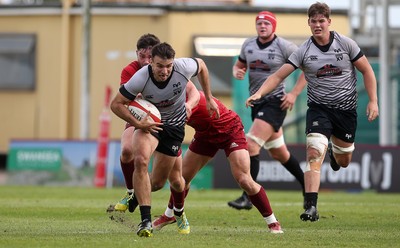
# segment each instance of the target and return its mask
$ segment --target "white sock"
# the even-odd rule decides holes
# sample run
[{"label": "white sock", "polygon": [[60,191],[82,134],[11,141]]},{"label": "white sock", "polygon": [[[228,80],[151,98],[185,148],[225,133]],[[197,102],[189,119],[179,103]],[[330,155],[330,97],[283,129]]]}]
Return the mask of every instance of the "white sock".
[{"label": "white sock", "polygon": [[167,207],[164,214],[168,217],[171,218],[175,215],[174,214],[173,209],[171,209]]},{"label": "white sock", "polygon": [[127,189],[128,194],[133,194],[134,190],[132,189]]},{"label": "white sock", "polygon": [[278,222],[277,221],[277,220],[273,213],[269,216],[265,217],[264,218],[264,219],[268,225],[272,223]]}]

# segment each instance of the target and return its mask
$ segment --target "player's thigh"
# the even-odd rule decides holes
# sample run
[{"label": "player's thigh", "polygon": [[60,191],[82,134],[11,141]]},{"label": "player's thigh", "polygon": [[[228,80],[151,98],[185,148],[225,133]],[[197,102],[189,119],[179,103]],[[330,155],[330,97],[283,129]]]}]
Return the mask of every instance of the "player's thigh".
[{"label": "player's thigh", "polygon": [[198,154],[188,149],[183,157],[182,170],[182,174],[187,183],[189,183],[202,168],[210,161],[212,157],[207,156]]},{"label": "player's thigh", "polygon": [[122,154],[126,156],[132,154],[133,152],[133,137],[134,129],[135,129],[132,125],[124,130],[121,136],[121,146]]},{"label": "player's thigh", "polygon": [[269,140],[271,136],[274,132],[274,129],[271,124],[263,120],[259,119],[255,118],[257,119],[254,119],[253,123],[249,131],[249,133],[256,137],[265,141]]},{"label": "player's thigh", "polygon": [[155,150],[158,144],[158,140],[152,135],[148,133],[146,133],[141,130],[136,130],[133,135],[132,141],[135,145],[133,147],[133,154],[135,161],[135,169],[137,164],[144,166],[145,164],[146,168],[148,164],[151,156]]},{"label": "player's thigh", "polygon": [[274,132],[274,130],[271,135],[270,136],[270,137],[267,141],[267,142],[275,140],[279,138],[283,135],[283,131],[282,127],[280,128],[279,128],[278,132]]},{"label": "player's thigh", "polygon": [[152,171],[151,176],[152,174],[152,181],[156,182],[165,181],[168,179],[169,175],[172,170],[177,158],[178,157],[166,155],[156,151],[154,153]]}]

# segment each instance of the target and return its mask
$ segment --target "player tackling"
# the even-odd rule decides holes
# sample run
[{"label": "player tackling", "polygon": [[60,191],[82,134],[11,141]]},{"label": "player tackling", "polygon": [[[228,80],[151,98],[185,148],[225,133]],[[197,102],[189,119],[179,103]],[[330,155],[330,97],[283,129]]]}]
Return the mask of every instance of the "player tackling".
[{"label": "player tackling", "polygon": [[[203,60],[195,58],[183,58],[175,59],[175,50],[166,42],[154,46],[151,52],[152,58],[150,65],[143,67],[133,75],[129,81],[121,86],[119,91],[111,103],[111,110],[119,117],[135,127],[135,130],[132,141],[135,145],[133,149],[134,163],[133,184],[141,215],[141,222],[137,231],[137,236],[148,237],[152,236],[151,209],[151,185],[148,170],[148,164],[153,153],[154,157],[153,172],[169,174],[177,158],[184,136],[184,128],[186,120],[186,109],[185,105],[186,95],[186,86],[190,78],[197,75],[206,96],[208,112],[219,118],[218,107],[212,97],[209,80],[208,70]],[[145,118],[139,121],[132,115],[126,107],[139,93],[147,100],[154,104],[160,111],[163,123],[155,123]],[[190,227],[184,212],[184,181],[182,177],[178,184],[170,184],[174,189],[174,196],[178,201],[179,207],[175,214],[181,233],[190,233]]]}]

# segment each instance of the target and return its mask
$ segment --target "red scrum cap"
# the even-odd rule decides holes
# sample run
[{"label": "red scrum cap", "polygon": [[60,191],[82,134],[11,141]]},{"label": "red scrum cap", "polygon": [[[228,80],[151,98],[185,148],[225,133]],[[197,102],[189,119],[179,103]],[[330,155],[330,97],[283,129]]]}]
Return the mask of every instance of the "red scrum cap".
[{"label": "red scrum cap", "polygon": [[272,31],[275,32],[276,27],[277,23],[275,15],[271,12],[267,11],[261,11],[263,12],[259,12],[256,18],[256,22],[261,19],[261,20],[265,20],[269,21],[272,25]]}]

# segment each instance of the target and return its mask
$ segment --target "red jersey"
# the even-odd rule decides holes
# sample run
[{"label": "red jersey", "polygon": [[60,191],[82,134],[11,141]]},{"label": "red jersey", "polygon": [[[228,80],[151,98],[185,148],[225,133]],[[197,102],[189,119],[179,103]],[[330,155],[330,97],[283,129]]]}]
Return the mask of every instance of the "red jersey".
[{"label": "red jersey", "polygon": [[214,98],[214,100],[217,104],[219,108],[220,115],[220,119],[211,118],[209,115],[206,104],[206,100],[203,92],[199,90],[200,94],[200,100],[197,106],[192,110],[192,114],[187,124],[195,129],[194,139],[207,139],[211,143],[219,143],[226,140],[228,135],[238,132],[243,132],[244,127],[239,116],[233,111],[229,109],[222,103],[218,99]]},{"label": "red jersey", "polygon": [[124,68],[121,73],[121,78],[120,85],[125,84],[141,67],[138,61],[133,61]]}]

